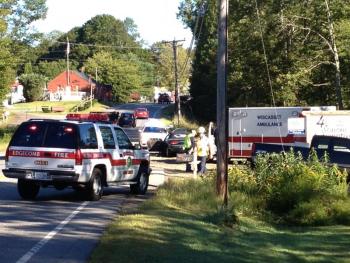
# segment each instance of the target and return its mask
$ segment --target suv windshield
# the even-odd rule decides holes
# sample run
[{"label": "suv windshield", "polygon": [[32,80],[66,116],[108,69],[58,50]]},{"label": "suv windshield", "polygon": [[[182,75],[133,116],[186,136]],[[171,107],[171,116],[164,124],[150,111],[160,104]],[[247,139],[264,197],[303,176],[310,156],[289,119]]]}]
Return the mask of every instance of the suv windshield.
[{"label": "suv windshield", "polygon": [[39,147],[62,148],[75,149],[77,145],[77,126],[73,124],[69,123],[49,122],[26,122],[19,126],[12,139],[10,144],[11,146],[32,147]]}]

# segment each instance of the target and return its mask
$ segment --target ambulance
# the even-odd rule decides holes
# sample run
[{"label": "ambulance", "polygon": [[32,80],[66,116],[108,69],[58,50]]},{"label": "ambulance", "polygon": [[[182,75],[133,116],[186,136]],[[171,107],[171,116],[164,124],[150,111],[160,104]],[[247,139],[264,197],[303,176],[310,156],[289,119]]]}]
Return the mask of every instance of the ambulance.
[{"label": "ambulance", "polygon": [[311,123],[315,123],[316,117],[308,118],[309,122],[305,124],[305,117],[309,112],[315,114],[309,116],[321,116],[325,112],[337,112],[335,106],[322,106],[320,107],[263,107],[229,108],[228,117],[228,147],[229,159],[246,159],[251,157],[253,144],[256,143],[270,143],[290,145],[307,146],[311,141],[313,135],[317,134],[317,128],[320,126],[312,126]]}]

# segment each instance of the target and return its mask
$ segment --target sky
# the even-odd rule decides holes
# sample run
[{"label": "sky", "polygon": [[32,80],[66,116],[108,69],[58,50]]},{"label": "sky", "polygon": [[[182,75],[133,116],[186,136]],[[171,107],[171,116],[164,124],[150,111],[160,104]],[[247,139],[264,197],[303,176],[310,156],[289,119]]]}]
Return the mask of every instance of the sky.
[{"label": "sky", "polygon": [[112,15],[119,20],[123,20],[127,17],[132,18],[137,26],[142,39],[146,41],[146,43],[150,45],[156,42],[164,40],[168,41],[176,39],[185,39],[184,46],[188,47],[192,37],[191,31],[183,25],[181,21],[176,18],[177,13],[180,0],[47,0],[48,12],[45,20],[40,20],[34,23],[35,28],[42,32],[47,33],[56,30],[67,32],[74,27],[81,26],[91,18],[100,14],[107,14]]}]

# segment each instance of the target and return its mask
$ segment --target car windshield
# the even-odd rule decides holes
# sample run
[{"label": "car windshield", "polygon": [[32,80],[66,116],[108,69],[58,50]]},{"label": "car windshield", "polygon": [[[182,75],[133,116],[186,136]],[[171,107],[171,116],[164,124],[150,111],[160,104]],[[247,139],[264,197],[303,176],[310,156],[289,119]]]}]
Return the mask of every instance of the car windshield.
[{"label": "car windshield", "polygon": [[153,133],[166,133],[166,129],[165,128],[157,127],[145,127],[144,130],[144,132]]}]

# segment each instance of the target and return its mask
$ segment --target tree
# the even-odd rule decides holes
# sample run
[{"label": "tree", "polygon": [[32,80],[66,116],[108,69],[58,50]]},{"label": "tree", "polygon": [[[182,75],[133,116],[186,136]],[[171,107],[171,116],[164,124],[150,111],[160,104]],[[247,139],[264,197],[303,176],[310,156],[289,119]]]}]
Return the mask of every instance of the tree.
[{"label": "tree", "polygon": [[36,39],[37,33],[32,30],[31,23],[39,19],[45,18],[47,11],[46,0],[3,0],[3,2],[0,9],[6,10],[7,14],[5,20],[7,24],[7,28],[11,38],[18,41],[29,43]]},{"label": "tree", "polygon": [[30,28],[31,23],[36,20],[45,16],[47,9],[45,4],[45,0],[3,0],[0,4],[0,80],[0,99],[2,100],[9,91],[10,85],[15,80],[16,74],[20,67],[19,67],[29,56],[32,53],[27,51],[31,49],[28,43],[32,43],[37,35]]},{"label": "tree", "polygon": [[140,89],[141,87],[141,78],[140,78],[138,65],[134,62],[117,58],[113,58],[110,53],[106,52],[99,52],[91,58],[85,63],[86,72],[93,75],[96,69],[98,70],[99,82],[110,85],[112,86],[112,90],[114,101],[120,103],[124,102],[128,102],[130,98],[130,94]]},{"label": "tree", "polygon": [[42,99],[43,92],[45,85],[45,77],[41,75],[33,73],[29,74],[22,74],[19,78],[21,84],[22,84],[24,88],[23,92],[27,102],[37,101],[38,100]]},{"label": "tree", "polygon": [[[349,107],[348,99],[350,95],[349,53],[348,49],[350,26],[350,5],[347,1],[335,0],[331,2],[327,0],[301,1],[258,1],[258,7],[254,2],[231,0],[229,8],[229,41],[228,45],[229,69],[227,77],[228,83],[228,100],[229,106],[259,106],[332,105],[336,104],[340,106],[343,102],[345,107]],[[215,60],[217,40],[216,34],[217,22],[217,9],[215,1],[209,1],[206,7],[200,37],[196,37],[197,43],[193,66],[190,91],[194,99],[194,109],[198,116],[209,120],[211,112],[215,113],[215,107],[207,111],[203,111],[204,105],[215,105],[216,75]],[[202,4],[201,0],[183,0],[180,5],[179,16],[195,33],[197,16]]]},{"label": "tree", "polygon": [[[155,64],[156,80],[156,85],[162,87],[169,87],[172,91],[175,86],[174,68],[173,49],[171,44],[167,44],[159,42],[152,45],[151,49],[154,54],[153,60]],[[192,60],[192,56],[190,55],[187,61],[188,52],[183,47],[179,46],[177,49],[178,52],[177,57],[178,61],[179,81],[179,86],[181,90],[184,90],[187,86],[191,68],[190,65]]]},{"label": "tree", "polygon": [[132,37],[134,41],[138,41],[140,39],[140,35],[138,31],[138,27],[137,26],[132,18],[126,17],[123,22],[126,32]]}]

